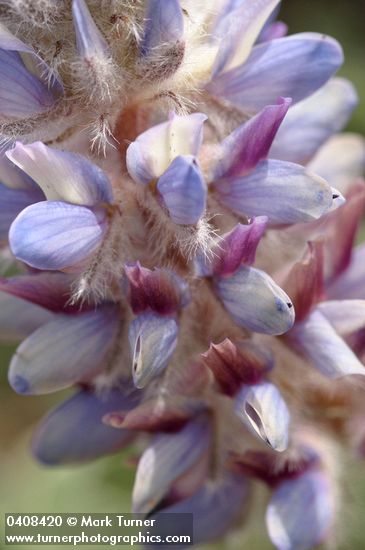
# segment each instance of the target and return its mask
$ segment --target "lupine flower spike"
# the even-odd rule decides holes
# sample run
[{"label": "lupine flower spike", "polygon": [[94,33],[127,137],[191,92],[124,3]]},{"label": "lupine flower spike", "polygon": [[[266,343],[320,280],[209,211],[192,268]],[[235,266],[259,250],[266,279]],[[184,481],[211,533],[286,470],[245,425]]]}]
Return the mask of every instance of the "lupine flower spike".
[{"label": "lupine flower spike", "polygon": [[[309,550],[321,542],[333,542],[341,514],[340,447],[345,444],[364,456],[365,442],[364,420],[365,324],[364,245],[353,247],[365,207],[364,140],[355,134],[341,133],[358,101],[352,83],[335,76],[344,59],[337,40],[314,32],[287,36],[287,26],[278,19],[279,0],[220,0],[214,3],[185,0],[148,0],[108,2],[89,0],[27,2],[8,0],[1,9],[0,42],[0,275],[0,338],[18,344],[9,368],[9,383],[18,394],[45,394],[74,386],[75,393],[48,414],[37,429],[31,446],[36,459],[49,466],[87,461],[132,445],[139,458],[132,498],[132,511],[153,516],[157,511],[194,513],[194,543],[211,542],[237,528],[247,528],[253,485],[263,482],[267,486],[266,525],[269,538],[278,550]],[[334,419],[331,408],[339,400],[346,413]],[[13,276],[2,276],[10,264]]]}]

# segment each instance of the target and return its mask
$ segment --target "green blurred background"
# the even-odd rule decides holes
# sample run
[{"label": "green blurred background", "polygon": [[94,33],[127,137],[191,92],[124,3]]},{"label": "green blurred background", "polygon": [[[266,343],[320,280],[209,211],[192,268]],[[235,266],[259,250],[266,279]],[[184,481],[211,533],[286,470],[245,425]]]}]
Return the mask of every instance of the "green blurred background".
[{"label": "green blurred background", "polygon": [[[105,458],[84,466],[51,469],[43,468],[33,461],[28,448],[33,426],[51,406],[63,399],[67,393],[41,397],[19,397],[8,388],[6,378],[7,366],[14,348],[1,347],[0,416],[1,447],[0,452],[0,491],[2,512],[125,512],[129,510],[130,496],[133,479],[133,470],[128,464],[128,455],[124,454]],[[332,35],[342,43],[346,58],[341,74],[354,82],[359,92],[360,104],[352,119],[349,129],[365,134],[365,75],[364,71],[365,33],[364,0],[284,0],[280,18],[289,24],[290,32],[315,31]],[[345,487],[345,500],[343,512],[344,527],[339,546],[340,550],[365,550],[365,464],[355,464],[349,459],[345,470],[352,473],[347,476]],[[249,522],[251,527],[247,532],[232,537],[228,542],[209,546],[217,549],[222,548],[256,550],[264,550],[272,548],[268,541],[263,522],[263,511],[256,509]],[[259,500],[266,497],[263,492],[258,495]],[[43,548],[56,548],[51,545]],[[1,520],[1,532],[4,525]]]}]

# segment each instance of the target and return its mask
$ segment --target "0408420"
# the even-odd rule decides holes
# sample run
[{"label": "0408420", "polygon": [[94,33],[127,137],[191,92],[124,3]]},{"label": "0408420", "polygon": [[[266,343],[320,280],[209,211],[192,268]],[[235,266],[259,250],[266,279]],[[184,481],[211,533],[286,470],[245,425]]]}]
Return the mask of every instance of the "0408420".
[{"label": "0408420", "polygon": [[58,527],[62,526],[63,520],[60,515],[38,515],[6,514],[6,526],[10,527],[17,526],[22,526],[27,527],[31,526]]}]

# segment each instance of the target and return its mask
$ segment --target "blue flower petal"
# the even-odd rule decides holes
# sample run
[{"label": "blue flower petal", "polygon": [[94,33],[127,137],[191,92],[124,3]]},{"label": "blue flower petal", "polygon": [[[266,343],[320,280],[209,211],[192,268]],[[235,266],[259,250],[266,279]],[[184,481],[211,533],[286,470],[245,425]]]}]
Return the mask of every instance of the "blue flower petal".
[{"label": "blue flower petal", "polygon": [[105,415],[117,409],[130,410],[138,401],[135,394],[130,394],[118,388],[109,391],[104,394],[98,395],[92,391],[82,390],[56,407],[42,420],[33,437],[32,446],[33,453],[40,462],[47,465],[54,465],[80,462],[97,458],[106,454],[113,453],[130,443],[132,436],[130,431],[121,429],[117,430],[105,425],[102,420]]},{"label": "blue flower petal", "polygon": [[29,265],[38,269],[59,270],[75,267],[75,269],[84,264],[100,246],[108,227],[106,209],[92,209],[60,202],[44,201],[30,206],[21,212],[10,227],[9,238],[10,246],[15,256]]},{"label": "blue flower petal", "polygon": [[217,181],[214,185],[218,200],[236,213],[248,216],[267,216],[270,224],[286,224],[312,221],[319,218],[331,209],[333,202],[333,191],[326,181],[320,177],[307,171],[303,166],[292,163],[275,160],[269,160],[260,162],[254,171],[246,176],[234,178],[228,178]]},{"label": "blue flower petal", "polygon": [[0,240],[7,241],[10,226],[19,213],[28,206],[41,200],[44,198],[43,194],[40,190],[35,188],[21,189],[12,189],[0,183]]},{"label": "blue flower petal", "polygon": [[333,327],[320,310],[316,309],[307,317],[306,320],[296,326],[291,337],[296,348],[302,352],[313,365],[318,370],[325,376],[332,379],[336,379],[355,374],[365,376],[365,367],[360,361],[344,340],[338,335]]},{"label": "blue flower petal", "polygon": [[286,404],[276,386],[269,383],[265,382],[259,384],[247,386],[243,386],[236,399],[235,409],[238,416],[251,431],[275,451],[282,452],[287,449],[289,440],[289,431],[290,415]]},{"label": "blue flower petal", "polygon": [[94,21],[84,0],[73,0],[72,7],[72,11],[75,29],[77,48],[79,55],[86,58],[90,58],[96,55],[101,55],[102,57],[107,54],[109,49],[106,41],[99,30]]},{"label": "blue flower petal", "polygon": [[102,307],[97,310],[76,315],[60,315],[38,329],[25,340],[17,349],[10,364],[9,375],[9,383],[16,391],[20,391],[19,378],[26,394],[40,394],[49,393],[69,387],[77,382],[90,380],[104,369],[107,356],[113,345],[118,329],[118,315],[113,306]]},{"label": "blue flower petal", "polygon": [[148,0],[145,26],[144,31],[141,48],[141,55],[146,56],[152,53],[155,49],[168,44],[173,44],[182,39],[184,30],[184,22],[183,15],[179,0],[169,0],[167,3],[166,0]]},{"label": "blue flower petal", "polygon": [[11,295],[2,291],[0,293],[0,341],[5,342],[18,342],[31,334],[37,329],[43,325],[53,320],[55,316],[52,312],[36,304],[16,296]]},{"label": "blue flower petal", "polygon": [[203,414],[186,424],[180,431],[173,433],[162,433],[154,437],[140,459],[136,474],[132,500],[134,513],[148,513],[152,511],[167,492],[173,482],[193,466],[203,454],[208,451],[211,440],[211,420],[208,415]]},{"label": "blue flower petal", "polygon": [[205,181],[194,157],[192,156],[179,156],[173,160],[169,167],[159,179],[157,184],[157,188],[163,199],[165,205],[173,222],[180,225],[185,225],[196,224],[204,214],[206,203],[206,199],[207,191]]},{"label": "blue flower petal", "polygon": [[351,114],[358,102],[356,91],[350,82],[341,78],[333,78],[313,95],[290,108],[278,131],[270,151],[270,157],[277,159],[305,164],[310,160],[319,148],[329,137],[342,129],[347,123]]},{"label": "blue flower petal", "polygon": [[[192,496],[177,503],[162,509],[161,514],[170,514],[171,521],[178,521],[179,514],[193,514],[194,528],[193,536],[194,544],[204,544],[209,542],[213,542],[226,534],[229,529],[234,527],[242,516],[249,497],[249,485],[246,478],[229,472],[224,472],[224,474],[206,482],[204,486]],[[177,523],[176,528],[176,534],[181,533],[181,527]],[[159,513],[152,515],[150,519],[159,519]],[[159,548],[163,549],[163,546],[156,544],[153,549]],[[180,544],[176,548],[183,548]]]},{"label": "blue flower petal", "polygon": [[285,293],[266,273],[255,268],[243,266],[232,276],[225,278],[216,277],[215,282],[216,290],[226,309],[238,325],[256,332],[277,335],[285,333],[292,328],[294,321],[294,308],[289,297]]},{"label": "blue flower petal", "polygon": [[238,107],[250,112],[255,113],[267,105],[272,103],[279,97],[291,97],[293,102],[297,102],[309,96],[322,86],[338,69],[343,61],[343,53],[338,43],[332,38],[314,33],[302,33],[260,44],[254,47],[250,56],[245,63],[215,77],[207,87],[208,91],[214,96],[222,97]]},{"label": "blue flower petal", "polygon": [[283,482],[275,491],[268,506],[266,516],[266,522],[270,538],[278,550],[310,550],[325,540],[333,524],[335,511],[334,506],[334,500],[328,478],[319,471],[308,471],[296,479]]},{"label": "blue flower petal", "polygon": [[132,322],[129,329],[129,341],[133,357],[133,377],[136,387],[143,388],[149,381],[157,376],[166,368],[177,345],[178,329],[176,321],[172,318],[164,317],[151,313],[144,313],[135,318]]},{"label": "blue flower petal", "polygon": [[63,88],[61,82],[55,78],[48,79],[50,70],[44,61],[28,46],[9,32],[5,27],[1,25],[0,33],[0,115],[6,119],[20,119],[34,116],[44,113],[52,107],[63,92]]},{"label": "blue flower petal", "polygon": [[48,147],[41,142],[35,142],[26,146],[17,141],[14,148],[7,151],[6,156],[17,166],[32,178],[42,189],[47,199],[52,200],[63,200],[70,203],[93,207],[102,202],[110,203],[113,198],[111,183],[104,172],[96,165],[80,155]]},{"label": "blue flower petal", "polygon": [[201,113],[195,113],[185,116],[179,116],[172,113],[168,121],[154,126],[141,134],[137,138],[127,149],[127,155],[126,159],[128,171],[135,182],[142,184],[147,184],[152,180],[161,176],[175,158],[180,155],[197,155],[203,138],[203,125],[207,117]]},{"label": "blue flower petal", "polygon": [[255,41],[267,20],[279,2],[279,0],[240,0],[239,2],[233,1],[227,2],[213,30],[213,35],[221,40],[217,57],[214,64],[213,75],[226,71],[243,63],[247,58]]}]

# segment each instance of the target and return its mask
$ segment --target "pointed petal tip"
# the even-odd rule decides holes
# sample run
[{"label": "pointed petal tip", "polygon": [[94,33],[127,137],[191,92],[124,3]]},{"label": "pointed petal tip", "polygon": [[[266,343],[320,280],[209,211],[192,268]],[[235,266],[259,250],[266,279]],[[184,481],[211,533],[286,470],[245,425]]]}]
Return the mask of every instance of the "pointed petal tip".
[{"label": "pointed petal tip", "polygon": [[141,54],[146,57],[155,49],[168,44],[175,44],[183,38],[184,28],[184,19],[179,0],[170,0],[166,4],[166,0],[148,0],[147,5],[147,9],[144,32],[141,49]]},{"label": "pointed petal tip", "polygon": [[108,55],[109,49],[107,42],[96,25],[84,0],[72,0],[72,11],[75,30],[77,47],[79,55],[89,59],[92,56],[99,56],[104,57]]}]

